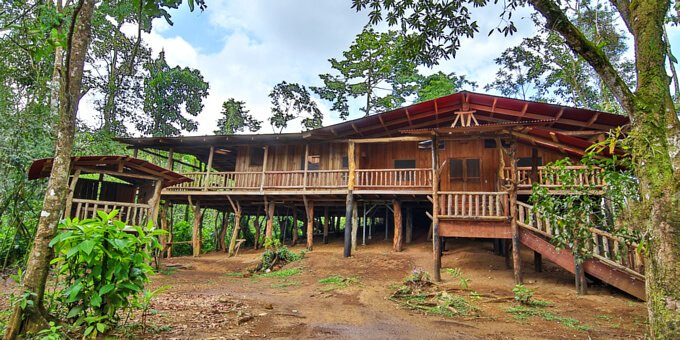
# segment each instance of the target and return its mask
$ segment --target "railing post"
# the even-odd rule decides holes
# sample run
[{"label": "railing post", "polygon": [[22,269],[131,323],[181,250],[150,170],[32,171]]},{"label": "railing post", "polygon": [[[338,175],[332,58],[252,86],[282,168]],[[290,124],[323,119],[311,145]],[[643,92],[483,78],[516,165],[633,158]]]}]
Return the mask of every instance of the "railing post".
[{"label": "railing post", "polygon": [[203,190],[205,191],[208,189],[208,185],[210,177],[210,174],[213,162],[214,152],[214,146],[211,145],[210,148],[208,162],[205,175],[204,176],[204,186]]},{"label": "railing post", "polygon": [[303,183],[302,182],[304,192],[307,188],[308,182],[307,184],[308,176],[308,169],[309,159],[308,161],[309,153],[309,144],[305,144],[305,149],[304,164]]}]

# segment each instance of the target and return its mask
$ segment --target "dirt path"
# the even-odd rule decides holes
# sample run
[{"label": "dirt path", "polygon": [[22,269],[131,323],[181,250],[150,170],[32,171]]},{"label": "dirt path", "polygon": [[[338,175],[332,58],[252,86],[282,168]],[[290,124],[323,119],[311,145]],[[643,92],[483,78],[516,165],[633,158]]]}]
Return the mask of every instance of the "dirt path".
[{"label": "dirt path", "polygon": [[[172,285],[170,289],[155,299],[152,304],[159,314],[150,317],[150,324],[163,325],[147,336],[155,338],[341,338],[369,339],[382,338],[425,338],[434,339],[455,338],[528,339],[638,338],[644,336],[645,326],[645,304],[604,287],[593,287],[587,296],[576,296],[572,284],[572,276],[546,262],[544,273],[534,273],[530,256],[525,254],[525,285],[535,290],[537,298],[550,301],[553,305],[545,309],[553,315],[575,318],[585,330],[574,329],[556,321],[533,315],[519,321],[505,310],[517,305],[509,299],[472,301],[480,309],[480,316],[451,318],[427,315],[404,309],[387,298],[414,268],[431,269],[431,245],[425,241],[408,245],[403,253],[391,253],[391,244],[383,243],[363,247],[351,258],[343,258],[340,240],[328,245],[319,245],[302,260],[288,265],[284,269],[299,268],[299,273],[288,277],[237,277],[235,273],[244,272],[256,263],[260,252],[245,251],[235,258],[228,258],[222,253],[207,254],[197,258],[188,257],[168,259],[164,262],[191,267],[153,276],[153,286]],[[493,255],[490,243],[467,241],[451,243],[443,258],[443,268],[460,268],[469,281],[469,291],[459,292],[468,297],[471,291],[488,296],[511,297],[513,284],[512,271],[505,268],[504,258]],[[318,281],[333,275],[359,278],[360,284],[333,290]],[[458,288],[458,281],[444,271],[442,288]]]}]

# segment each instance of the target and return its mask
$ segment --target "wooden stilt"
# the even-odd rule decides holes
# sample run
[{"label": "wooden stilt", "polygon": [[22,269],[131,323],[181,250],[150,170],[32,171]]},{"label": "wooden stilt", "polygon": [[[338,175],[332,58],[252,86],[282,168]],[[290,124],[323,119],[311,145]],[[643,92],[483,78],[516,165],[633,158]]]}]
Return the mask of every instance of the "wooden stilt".
[{"label": "wooden stilt", "polygon": [[534,251],[534,268],[536,272],[542,272],[542,254],[539,253]]},{"label": "wooden stilt", "polygon": [[169,258],[172,257],[172,248],[173,236],[174,216],[174,205],[170,205],[169,210],[170,208],[170,219],[168,229],[168,240],[167,255],[165,255]]},{"label": "wooden stilt", "polygon": [[314,201],[309,201],[303,196],[305,205],[307,220],[307,228],[306,232],[307,236],[307,248],[310,252],[313,248],[313,242],[314,220]]},{"label": "wooden stilt", "polygon": [[520,243],[517,212],[517,187],[518,183],[517,164],[516,152],[517,146],[515,141],[512,141],[509,150],[505,149],[510,161],[511,171],[510,185],[508,193],[509,199],[509,206],[511,221],[512,243],[513,273],[516,284],[521,284],[522,282],[521,262],[520,253]]},{"label": "wooden stilt", "polygon": [[403,237],[402,228],[403,230],[402,219],[401,203],[398,199],[394,199],[392,203],[393,203],[394,227],[393,247],[393,251],[397,252],[401,252],[403,248]]},{"label": "wooden stilt", "polygon": [[438,139],[436,135],[431,139],[432,151],[432,176],[433,180],[432,195],[432,235],[434,264],[433,267],[433,279],[437,282],[441,281],[441,244],[439,232],[439,197],[438,199],[440,169],[439,168],[439,156]]},{"label": "wooden stilt", "polygon": [[413,214],[412,207],[407,207],[406,210],[406,221],[405,240],[407,244],[412,242],[413,226]]},{"label": "wooden stilt", "polygon": [[270,201],[266,204],[267,210],[266,228],[265,231],[265,246],[267,243],[272,241],[273,231],[273,223],[275,208],[275,203]]},{"label": "wooden stilt", "polygon": [[351,256],[352,243],[351,240],[352,220],[354,203],[353,194],[348,192],[346,199],[346,210],[345,219],[344,242],[344,252],[343,254],[345,258]]},{"label": "wooden stilt", "polygon": [[[164,205],[161,207],[160,214],[160,227],[162,230],[167,232],[168,228],[168,221],[167,217],[169,208],[169,203],[167,200]],[[162,234],[164,235],[160,235],[159,240],[161,245],[161,249],[160,256],[162,256],[168,245],[167,242],[167,234]]]},{"label": "wooden stilt", "polygon": [[220,250],[224,251],[222,252],[227,252],[226,241],[226,235],[228,227],[229,213],[228,209],[223,212],[223,217],[220,231],[219,236],[219,244]]},{"label": "wooden stilt", "polygon": [[235,251],[236,241],[238,237],[240,229],[241,211],[241,206],[239,201],[237,199],[234,203],[230,196],[227,196],[234,212],[234,226],[232,231],[232,235],[230,240],[228,252],[228,256],[230,257],[234,256]]},{"label": "wooden stilt", "polygon": [[323,230],[323,242],[324,244],[328,244],[329,226],[329,208],[324,206]]},{"label": "wooden stilt", "polygon": [[196,257],[200,255],[201,251],[201,245],[202,241],[200,235],[200,229],[202,217],[202,214],[200,206],[200,202],[196,202],[194,209],[194,214],[192,234],[192,238],[193,256]]},{"label": "wooden stilt", "polygon": [[357,233],[359,228],[358,217],[358,205],[357,201],[353,201],[352,212],[352,219],[351,223],[352,229],[352,252],[356,252],[357,248]]},{"label": "wooden stilt", "polygon": [[297,242],[299,236],[298,225],[297,211],[297,207],[293,206],[293,213],[292,220],[293,224],[292,231],[292,237],[291,246],[295,246]]}]

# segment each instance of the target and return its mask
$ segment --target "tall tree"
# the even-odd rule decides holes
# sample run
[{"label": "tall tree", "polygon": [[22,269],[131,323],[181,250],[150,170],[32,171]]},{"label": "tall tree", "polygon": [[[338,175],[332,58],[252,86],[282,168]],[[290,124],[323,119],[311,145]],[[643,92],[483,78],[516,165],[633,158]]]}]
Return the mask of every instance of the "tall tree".
[{"label": "tall tree", "polygon": [[203,108],[203,100],[208,94],[209,85],[204,80],[199,70],[177,67],[172,68],[166,63],[164,50],[157,58],[145,65],[148,75],[144,82],[144,114],[137,119],[136,127],[142,134],[154,136],[175,136],[184,130],[189,132],[197,130],[197,123],[193,120],[184,116],[184,111],[191,116],[197,116]]},{"label": "tall tree", "polygon": [[302,118],[301,124],[307,130],[317,128],[322,126],[323,114],[319,109],[317,103],[312,99],[308,90],[304,85],[283,81],[273,87],[269,95],[272,107],[272,115],[269,120],[275,132],[281,133],[283,129],[287,127],[289,122],[298,118]]},{"label": "tall tree", "polygon": [[421,102],[430,100],[455,93],[467,87],[474,90],[477,86],[476,82],[467,80],[465,76],[459,76],[454,73],[446,74],[440,71],[439,72],[426,76],[419,76],[414,91],[417,96],[415,102]]},{"label": "tall tree", "polygon": [[[646,274],[650,333],[653,338],[678,338],[680,334],[680,125],[670,92],[670,78],[666,72],[667,42],[663,39],[665,21],[670,9],[670,0],[633,1],[625,0],[610,0],[627,32],[634,39],[636,86],[632,89],[601,46],[594,43],[578,26],[569,2],[549,0],[528,0],[529,4],[543,17],[543,25],[561,36],[567,46],[591,66],[631,120],[632,157],[635,163],[635,173],[640,182],[641,205],[636,208],[640,215],[640,222],[649,238]],[[413,32],[419,59],[427,63],[434,63],[441,58],[453,55],[460,45],[461,37],[473,37],[479,28],[468,7],[488,5],[489,1],[402,0],[392,1],[370,0],[353,0],[353,6],[359,10],[370,8],[370,21],[375,24],[381,21],[386,10],[389,25],[400,24],[403,29]],[[524,1],[507,1],[500,15],[505,25],[497,29],[510,35],[517,30],[510,16]],[[579,4],[595,5],[592,1],[582,0]]]},{"label": "tall tree", "polygon": [[336,74],[321,74],[320,77],[324,83],[323,87],[310,88],[323,99],[333,103],[332,109],[340,113],[340,118],[346,119],[350,115],[348,102],[349,98],[365,97],[365,104],[361,109],[366,115],[398,107],[404,102],[409,89],[408,84],[415,80],[416,70],[416,64],[409,59],[407,51],[404,47],[405,37],[396,31],[380,33],[371,28],[365,28],[354,40],[347,51],[343,52],[343,59],[330,58],[329,61]]},{"label": "tall tree", "polygon": [[232,134],[245,131],[246,127],[251,132],[257,132],[261,127],[262,121],[258,120],[248,113],[250,111],[245,109],[245,102],[241,101],[237,101],[233,98],[229,98],[227,101],[223,102],[221,111],[222,117],[218,120],[217,125],[218,129],[213,132],[216,134]]},{"label": "tall tree", "polygon": [[[82,84],[86,55],[90,44],[93,13],[96,6],[96,0],[80,0],[72,3],[68,11],[64,9],[70,16],[57,21],[57,25],[50,28],[59,46],[63,46],[63,66],[60,53],[54,53],[55,70],[59,72],[58,103],[59,121],[56,127],[57,138],[55,143],[53,167],[47,184],[47,188],[32,248],[27,261],[26,270],[21,281],[22,288],[26,301],[24,309],[20,303],[15,305],[4,336],[5,339],[15,339],[23,332],[34,332],[47,326],[47,316],[43,304],[43,299],[47,276],[52,255],[49,245],[55,234],[68,192],[68,185],[78,106],[83,93]],[[180,5],[178,1],[150,0],[143,3],[139,2],[144,13],[158,14],[167,12],[163,7]],[[203,8],[205,4],[201,0],[189,0],[192,8],[195,1]],[[35,3],[36,6],[29,6],[29,12],[37,7],[40,9],[40,3]],[[61,1],[56,0],[56,8],[61,9]],[[65,32],[64,37],[60,37],[60,32]]]}]

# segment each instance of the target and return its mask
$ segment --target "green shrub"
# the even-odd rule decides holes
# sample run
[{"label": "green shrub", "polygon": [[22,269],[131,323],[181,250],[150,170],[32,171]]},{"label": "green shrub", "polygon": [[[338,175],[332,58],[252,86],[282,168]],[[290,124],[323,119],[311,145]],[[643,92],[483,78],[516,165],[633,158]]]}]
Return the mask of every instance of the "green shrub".
[{"label": "green shrub", "polygon": [[533,290],[521,284],[517,284],[512,290],[514,294],[514,299],[523,305],[530,305],[534,294]]},{"label": "green shrub", "polygon": [[139,307],[138,295],[142,293],[145,284],[149,281],[148,275],[154,271],[150,264],[152,260],[150,253],[160,247],[156,237],[164,232],[160,230],[146,232],[142,227],[127,227],[129,231],[125,231],[126,227],[124,223],[112,220],[118,212],[114,210],[109,214],[98,212],[98,219],[77,220],[67,220],[59,226],[61,231],[49,244],[54,248],[55,258],[51,263],[56,265],[57,278],[63,290],[57,292],[54,297],[59,306],[65,309],[65,318],[75,325],[85,327],[84,335],[93,337],[110,329],[118,323],[120,312],[128,311]]},{"label": "green shrub", "polygon": [[278,239],[266,239],[264,245],[266,249],[262,255],[261,261],[256,268],[255,271],[262,271],[273,270],[275,266],[282,266],[288,263],[298,261],[304,258],[305,253],[303,250],[298,254],[289,250],[285,245],[282,245]]}]

